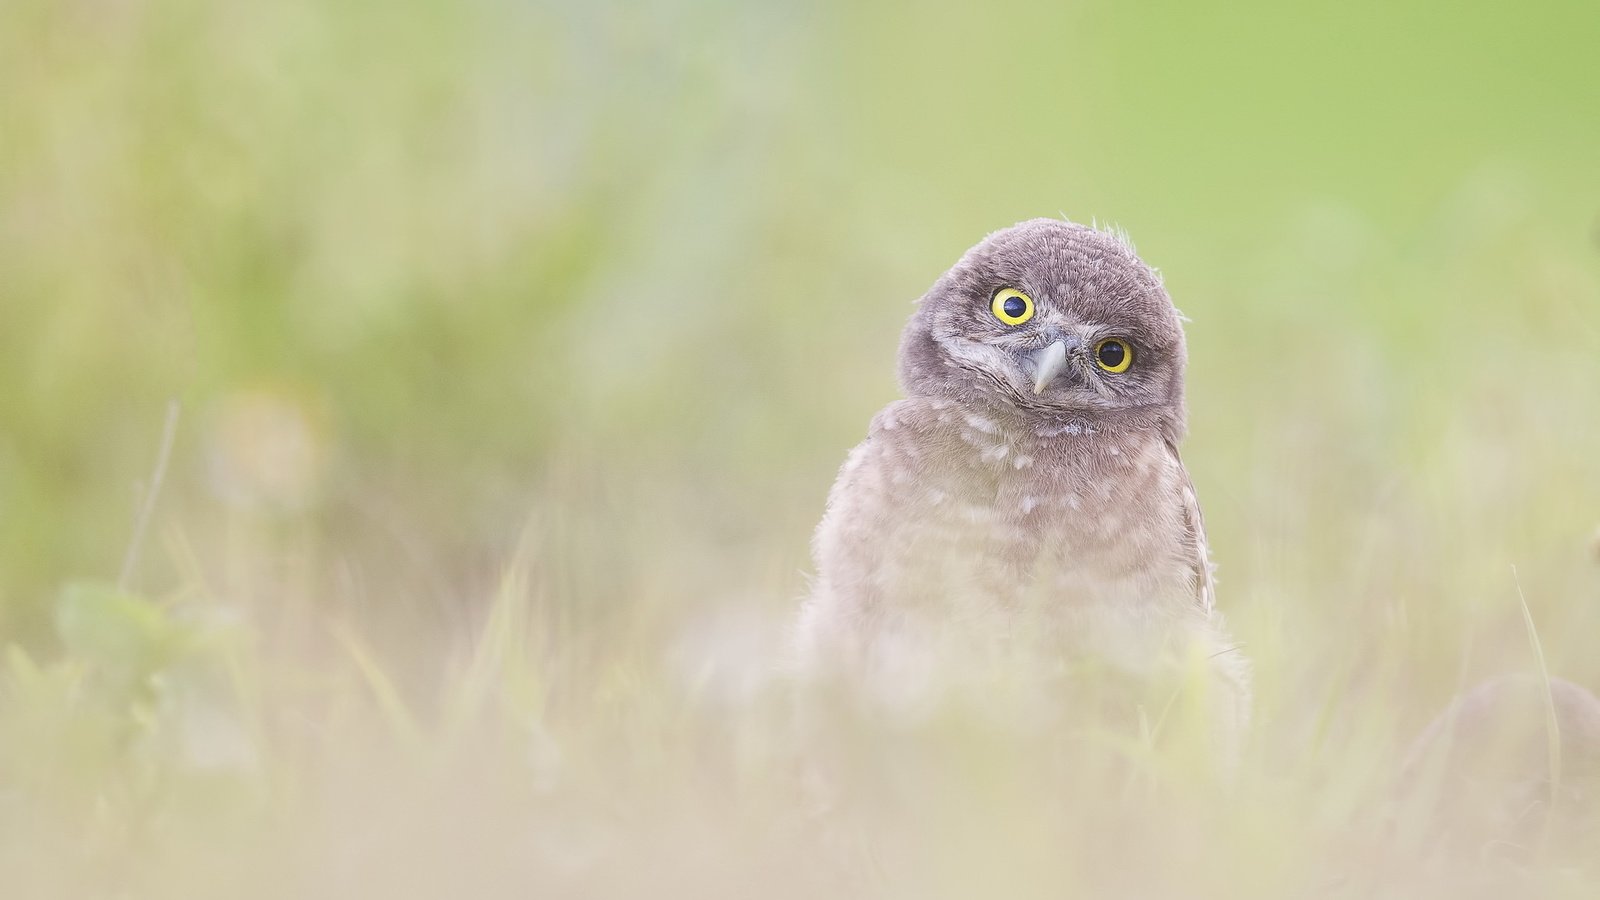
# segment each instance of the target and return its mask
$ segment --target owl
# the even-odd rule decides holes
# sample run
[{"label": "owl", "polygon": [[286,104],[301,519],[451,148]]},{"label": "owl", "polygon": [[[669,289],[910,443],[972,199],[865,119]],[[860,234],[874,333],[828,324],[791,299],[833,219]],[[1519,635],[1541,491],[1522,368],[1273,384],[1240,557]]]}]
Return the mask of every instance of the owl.
[{"label": "owl", "polygon": [[1400,808],[1427,841],[1461,859],[1508,859],[1526,863],[1537,853],[1566,865],[1596,866],[1594,848],[1600,845],[1600,698],[1574,682],[1541,676],[1512,675],[1490,679],[1456,695],[1411,745],[1397,779],[1395,794],[1407,804]]},{"label": "owl", "polygon": [[1197,671],[1218,733],[1235,748],[1249,708],[1248,669],[1215,607],[1212,574],[1200,508],[1178,449],[1185,432],[1185,341],[1179,317],[1159,277],[1120,235],[1060,220],[1036,219],[993,233],[970,250],[921,297],[899,343],[898,374],[904,397],[881,410],[838,474],[813,541],[814,581],[795,628],[800,673],[847,686],[881,710],[912,716],[961,697],[989,708],[1003,695],[1028,717],[1076,715],[1062,690],[1076,674],[1093,671],[1133,683],[1192,682]]}]

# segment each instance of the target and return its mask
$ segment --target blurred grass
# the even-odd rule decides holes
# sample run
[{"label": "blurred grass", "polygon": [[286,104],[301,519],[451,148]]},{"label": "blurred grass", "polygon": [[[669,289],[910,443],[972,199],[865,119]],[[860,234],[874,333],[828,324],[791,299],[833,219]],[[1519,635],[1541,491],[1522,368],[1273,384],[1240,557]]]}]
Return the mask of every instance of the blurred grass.
[{"label": "blurred grass", "polygon": [[[740,879],[810,868],[789,857],[765,719],[708,726],[694,709],[752,702],[780,620],[802,592],[807,538],[836,465],[894,389],[892,353],[910,301],[982,233],[1037,214],[1118,222],[1165,275],[1190,324],[1192,436],[1185,453],[1205,504],[1226,607],[1260,672],[1256,772],[1212,847],[1216,875],[1246,878],[1234,896],[1282,896],[1390,763],[1385,754],[1463,683],[1532,665],[1511,568],[1516,566],[1552,672],[1599,686],[1600,571],[1588,547],[1600,520],[1600,101],[1600,10],[1585,1],[1470,10],[1449,4],[1025,4],[930,8],[878,4],[233,3],[6,0],[0,15],[0,627],[10,649],[0,714],[3,866],[38,893],[205,893],[257,871],[260,891],[334,890],[410,851],[389,888],[414,893],[510,871],[544,885],[630,861],[639,872],[699,872],[707,892],[740,893]],[[111,591],[173,397],[185,408],[171,466],[133,582]],[[959,845],[961,790],[931,798],[924,848]],[[737,833],[750,857],[715,879],[705,853]],[[1016,826],[1018,847],[1074,834]]]}]

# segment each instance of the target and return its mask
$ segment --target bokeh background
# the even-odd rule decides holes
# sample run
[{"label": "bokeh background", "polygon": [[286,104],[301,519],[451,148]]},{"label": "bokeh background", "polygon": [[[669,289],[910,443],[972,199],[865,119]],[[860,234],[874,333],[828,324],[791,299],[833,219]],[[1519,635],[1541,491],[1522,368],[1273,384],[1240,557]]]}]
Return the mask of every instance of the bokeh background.
[{"label": "bokeh background", "polygon": [[[1043,214],[1124,227],[1190,319],[1191,468],[1206,510],[1224,606],[1258,666],[1259,764],[1308,767],[1298,802],[1315,804],[1382,768],[1389,744],[1476,677],[1537,668],[1524,603],[1550,669],[1600,688],[1600,6],[1581,0],[1479,5],[1441,2],[880,4],[644,0],[640,3],[5,0],[0,6],[0,636],[8,649],[0,711],[0,861],[39,892],[247,890],[237,873],[305,872],[300,894],[358,883],[367,862],[446,838],[425,829],[388,842],[367,832],[416,808],[518,823],[492,829],[532,882],[658,859],[591,821],[642,784],[679,841],[726,839],[718,818],[664,787],[709,764],[685,709],[732,708],[758,694],[804,585],[808,537],[839,461],[895,390],[893,356],[910,304],[967,247],[995,228]],[[463,885],[496,866],[448,854],[395,878],[394,890]],[[459,787],[461,744],[493,787]]]}]

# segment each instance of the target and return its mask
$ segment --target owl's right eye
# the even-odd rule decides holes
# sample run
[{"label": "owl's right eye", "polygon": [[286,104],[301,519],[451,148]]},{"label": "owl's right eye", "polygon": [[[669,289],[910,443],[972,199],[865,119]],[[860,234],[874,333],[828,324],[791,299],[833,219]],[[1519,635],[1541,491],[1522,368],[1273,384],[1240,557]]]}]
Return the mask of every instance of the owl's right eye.
[{"label": "owl's right eye", "polygon": [[1034,304],[1030,297],[1015,288],[1003,288],[995,294],[991,304],[991,309],[996,318],[1008,325],[1020,325],[1031,319],[1034,313]]}]

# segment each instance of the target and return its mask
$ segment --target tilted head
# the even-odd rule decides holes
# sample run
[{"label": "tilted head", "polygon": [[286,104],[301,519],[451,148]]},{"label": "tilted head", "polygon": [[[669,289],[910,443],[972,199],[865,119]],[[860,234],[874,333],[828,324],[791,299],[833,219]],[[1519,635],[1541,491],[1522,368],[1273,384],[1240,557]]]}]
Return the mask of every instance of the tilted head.
[{"label": "tilted head", "polygon": [[1186,350],[1178,315],[1158,276],[1121,237],[1064,221],[1037,218],[994,233],[972,248],[923,296],[902,337],[899,366],[901,385],[909,396],[943,397],[971,407],[1014,410],[1039,423],[1080,421],[1098,426],[1157,426],[1176,438],[1184,428],[1183,384]]}]

